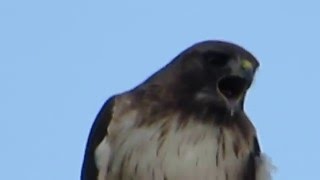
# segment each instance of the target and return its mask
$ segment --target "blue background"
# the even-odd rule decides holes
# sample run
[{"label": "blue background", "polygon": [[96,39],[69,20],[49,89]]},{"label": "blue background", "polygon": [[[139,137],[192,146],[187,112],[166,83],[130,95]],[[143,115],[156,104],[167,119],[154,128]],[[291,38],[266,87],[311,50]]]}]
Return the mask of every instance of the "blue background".
[{"label": "blue background", "polygon": [[315,1],[280,1],[272,0],[263,2],[249,1],[170,1],[152,2],[145,0],[130,1],[74,0],[32,0],[26,1],[18,0],[0,1],[0,172],[0,179],[51,180],[78,180],[86,141],[92,122],[105,100],[112,95],[132,88],[168,62],[180,52],[194,43],[209,39],[219,39],[231,41],[243,46],[252,52],[260,60],[261,66],[254,85],[250,91],[246,104],[246,110],[257,128],[263,149],[272,159],[277,168],[275,180],[284,180],[319,179],[320,144],[319,119],[319,82],[320,72],[319,67],[320,47],[319,4]]}]

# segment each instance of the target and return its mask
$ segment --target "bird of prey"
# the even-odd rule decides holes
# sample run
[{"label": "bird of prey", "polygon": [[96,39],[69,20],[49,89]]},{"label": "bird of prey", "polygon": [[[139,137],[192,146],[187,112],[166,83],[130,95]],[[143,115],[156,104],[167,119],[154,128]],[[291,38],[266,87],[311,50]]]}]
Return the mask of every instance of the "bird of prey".
[{"label": "bird of prey", "polygon": [[244,111],[245,96],[252,83],[256,71],[259,65],[258,61],[250,52],[239,45],[230,42],[214,40],[208,40],[197,43],[186,49],[165,66],[139,85],[128,91],[115,95],[108,99],[99,112],[92,126],[87,142],[81,174],[81,180],[270,180],[271,178],[267,160],[259,145],[256,130]]}]

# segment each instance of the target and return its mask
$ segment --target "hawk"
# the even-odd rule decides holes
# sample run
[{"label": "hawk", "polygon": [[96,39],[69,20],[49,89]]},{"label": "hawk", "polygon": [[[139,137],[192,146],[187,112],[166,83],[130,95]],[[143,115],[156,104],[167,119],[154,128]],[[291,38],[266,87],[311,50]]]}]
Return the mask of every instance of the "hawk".
[{"label": "hawk", "polygon": [[230,42],[213,40],[209,40],[194,44],[175,57],[172,61],[142,83],[131,90],[115,95],[108,99],[99,112],[92,126],[87,142],[81,174],[81,180],[214,180],[267,180],[271,179],[268,163],[265,156],[261,151],[255,128],[244,111],[244,105],[246,93],[251,85],[256,71],[259,65],[258,61],[252,54],[242,47]]}]

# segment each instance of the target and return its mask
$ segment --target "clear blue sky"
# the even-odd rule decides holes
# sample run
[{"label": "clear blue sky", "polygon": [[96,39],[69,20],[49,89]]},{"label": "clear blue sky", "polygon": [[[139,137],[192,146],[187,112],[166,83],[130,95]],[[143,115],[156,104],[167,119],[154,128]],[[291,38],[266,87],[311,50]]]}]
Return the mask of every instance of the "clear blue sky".
[{"label": "clear blue sky", "polygon": [[274,180],[319,179],[320,143],[319,114],[320,43],[319,4],[314,1],[283,1],[271,0],[267,2],[245,1],[192,1],[194,2],[163,0],[159,2],[152,2],[145,0],[111,2],[99,0],[52,0],[48,1],[34,0],[0,1],[0,148],[0,179],[51,180],[78,180],[85,145],[91,124],[105,100],[112,95],[132,88],[168,62],[181,51],[196,42],[209,39],[222,39],[237,43],[247,48],[260,59],[261,66],[254,85],[249,94],[246,105],[247,112],[258,129],[259,135],[263,150],[271,157],[278,169]]}]

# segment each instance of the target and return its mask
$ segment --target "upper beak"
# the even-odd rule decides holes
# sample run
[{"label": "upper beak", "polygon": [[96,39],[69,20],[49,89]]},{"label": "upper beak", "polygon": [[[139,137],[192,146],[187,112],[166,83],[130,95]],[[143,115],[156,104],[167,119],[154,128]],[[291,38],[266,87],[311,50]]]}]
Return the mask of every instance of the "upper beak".
[{"label": "upper beak", "polygon": [[232,74],[239,77],[244,78],[242,79],[246,80],[246,84],[247,82],[249,86],[253,80],[254,75],[254,71],[252,63],[248,60],[235,60],[237,61],[232,61],[230,65],[231,65]]}]

